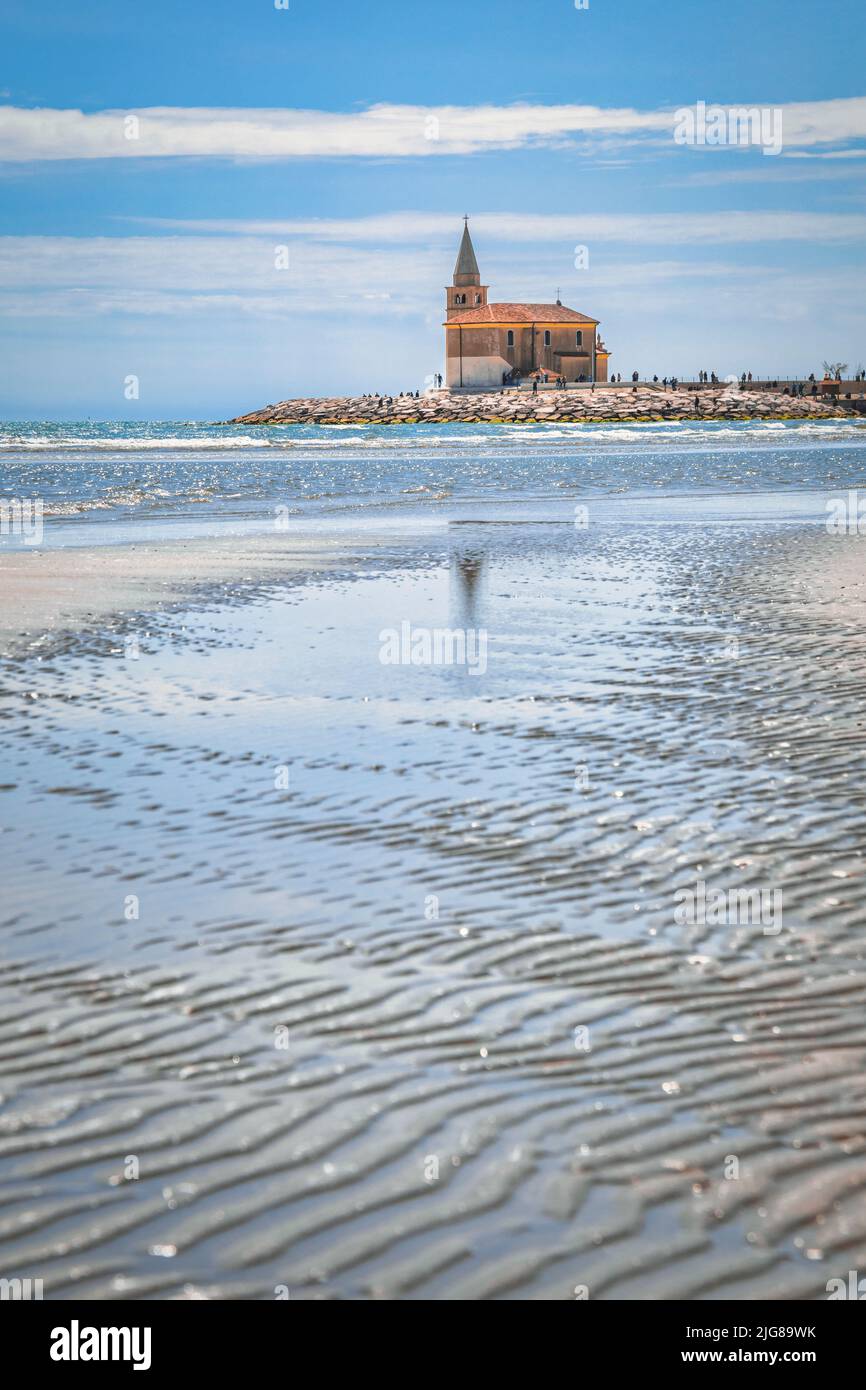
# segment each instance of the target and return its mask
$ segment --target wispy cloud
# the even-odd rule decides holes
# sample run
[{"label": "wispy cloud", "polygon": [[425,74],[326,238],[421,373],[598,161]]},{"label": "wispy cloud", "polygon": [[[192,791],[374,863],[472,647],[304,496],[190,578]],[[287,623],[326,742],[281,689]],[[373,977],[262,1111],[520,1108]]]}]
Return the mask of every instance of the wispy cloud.
[{"label": "wispy cloud", "polygon": [[[241,160],[349,158],[396,158],[443,155],[469,155],[484,151],[560,145],[580,140],[627,143],[673,136],[674,110],[639,111],[632,108],[530,104],[432,107],[379,104],[354,113],[292,109],[159,107],[86,113],[75,109],[0,107],[0,160],[14,161],[126,158],[223,158]],[[791,104],[782,107],[784,147],[791,149],[843,143],[866,138],[866,96]]]},{"label": "wispy cloud", "polygon": [[863,188],[866,171],[866,150],[832,151],[847,156],[844,160],[831,160],[831,154],[807,155],[794,159],[768,161],[756,168],[753,163],[741,168],[719,167],[688,172],[681,177],[666,179],[663,186],[671,188],[695,188],[745,184],[753,184],[765,187],[783,183],[847,182],[854,189]]},{"label": "wispy cloud", "polygon": [[96,237],[0,236],[0,314],[76,317],[86,314],[144,315],[211,312],[216,309],[268,317],[283,316],[308,310],[365,313],[385,308],[391,313],[424,313],[441,302],[442,258],[433,250],[390,248],[387,255],[372,255],[360,246],[331,246],[300,239],[291,243],[287,267],[282,245],[267,237]]},{"label": "wispy cloud", "polygon": [[[244,318],[286,320],[313,314],[319,323],[413,317],[435,332],[442,317],[443,286],[453,256],[454,224],[449,220],[450,241],[445,252],[425,237],[414,244],[384,241],[378,246],[300,236],[289,239],[288,267],[283,269],[285,240],[268,234],[99,237],[0,237],[0,317],[65,320],[172,317],[187,320],[219,315],[237,324]],[[817,312],[836,294],[838,268],[811,256],[798,272],[796,297],[790,294],[791,268],[773,255],[746,259],[740,250],[726,258],[723,252],[695,259],[686,245],[681,255],[649,255],[626,243],[616,255],[603,242],[588,271],[575,271],[571,239],[532,241],[531,255],[498,240],[481,260],[497,296],[552,300],[557,284],[574,307],[609,315],[694,313],[698,288],[703,312],[709,304],[716,314],[789,319]],[[864,289],[862,271],[846,271],[846,303],[855,306]],[[860,224],[859,236],[866,234],[866,216],[838,219]]]},{"label": "wispy cloud", "polygon": [[[715,245],[806,240],[815,244],[859,241],[866,237],[866,216],[858,213],[820,213],[799,211],[728,211],[721,212],[528,214],[515,212],[481,213],[471,218],[472,233],[477,239],[522,244],[557,243],[566,247],[578,241],[606,244],[682,245],[687,244]],[[453,248],[461,226],[458,213],[397,212],[353,219],[212,219],[206,220],[146,218],[128,219],[137,223],[177,231],[214,234],[309,238],[323,242],[379,245],[435,242]]]}]

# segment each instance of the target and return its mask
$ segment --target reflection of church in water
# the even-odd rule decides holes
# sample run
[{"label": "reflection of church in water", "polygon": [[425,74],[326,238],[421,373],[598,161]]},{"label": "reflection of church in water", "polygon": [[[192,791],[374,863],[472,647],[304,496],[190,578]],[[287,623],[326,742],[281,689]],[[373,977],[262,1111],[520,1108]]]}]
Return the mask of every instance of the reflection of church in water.
[{"label": "reflection of church in water", "polygon": [[483,285],[466,219],[452,283],[446,290],[446,382],[449,387],[471,386],[496,387],[519,376],[560,377],[568,381],[608,381],[608,353],[598,333],[598,321],[563,305],[558,298],[555,304],[515,302],[488,302],[488,286]]},{"label": "reflection of church in water", "polygon": [[477,618],[477,612],[482,577],[485,565],[485,553],[477,549],[453,551],[450,563],[452,610],[451,619],[466,627],[474,624]]}]

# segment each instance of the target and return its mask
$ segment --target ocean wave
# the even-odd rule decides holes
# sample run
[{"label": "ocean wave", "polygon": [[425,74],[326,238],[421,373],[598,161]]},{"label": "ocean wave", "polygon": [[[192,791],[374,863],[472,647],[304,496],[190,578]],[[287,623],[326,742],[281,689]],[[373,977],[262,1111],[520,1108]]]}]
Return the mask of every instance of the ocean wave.
[{"label": "ocean wave", "polygon": [[59,428],[57,434],[41,425],[37,430],[15,425],[0,431],[0,452],[176,453],[180,452],[219,453],[246,450],[286,452],[331,450],[432,451],[457,445],[511,449],[530,443],[642,444],[649,445],[709,446],[732,442],[839,440],[863,440],[866,435],[866,419],[714,422],[635,421],[494,423],[486,424],[439,421],[434,424],[399,424],[277,425],[254,427],[255,433],[218,433],[213,426],[176,426],[161,434],[159,425],[141,426],[141,432],[113,432],[117,427],[88,426]]},{"label": "ocean wave", "polygon": [[268,448],[279,442],[246,435],[223,437],[169,436],[161,437],[51,436],[40,435],[26,436],[0,434],[0,449],[12,450],[19,449],[39,451],[88,450],[132,452],[166,450],[209,450],[218,451],[242,448]]},{"label": "ocean wave", "polygon": [[[201,488],[194,491],[174,493],[159,489],[149,490],[128,488],[114,491],[101,495],[65,501],[50,499],[44,502],[44,516],[57,518],[72,517],[88,512],[121,508],[168,508],[210,503],[215,499],[215,489]],[[241,494],[223,494],[223,501],[236,498]]]}]

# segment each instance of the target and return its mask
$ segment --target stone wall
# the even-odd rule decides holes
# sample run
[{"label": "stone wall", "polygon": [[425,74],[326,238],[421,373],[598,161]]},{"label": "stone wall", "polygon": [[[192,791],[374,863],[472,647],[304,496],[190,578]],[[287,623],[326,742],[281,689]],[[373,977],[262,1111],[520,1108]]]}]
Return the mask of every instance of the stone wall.
[{"label": "stone wall", "polygon": [[459,393],[446,390],[431,391],[418,398],[410,396],[388,398],[368,397],[309,398],[288,400],[234,418],[230,424],[303,423],[440,423],[454,421],[521,423],[536,421],[573,422],[610,421],[857,418],[866,406],[864,400],[832,401],[820,398],[785,396],[781,391],[739,390],[739,386],[723,385],[673,390],[660,386],[623,384],[595,389],[579,387],[564,391],[542,390],[534,397],[528,390],[495,390],[487,392]]}]

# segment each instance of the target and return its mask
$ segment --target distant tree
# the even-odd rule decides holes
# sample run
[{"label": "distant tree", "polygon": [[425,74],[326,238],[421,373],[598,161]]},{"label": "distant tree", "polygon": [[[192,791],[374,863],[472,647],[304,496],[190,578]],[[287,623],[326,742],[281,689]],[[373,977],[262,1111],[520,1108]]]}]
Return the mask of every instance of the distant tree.
[{"label": "distant tree", "polygon": [[839,362],[833,363],[834,362],[823,361],[823,369],[826,377],[840,380],[847,369],[848,363]]}]

